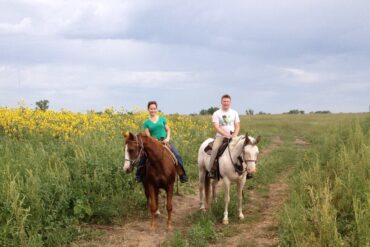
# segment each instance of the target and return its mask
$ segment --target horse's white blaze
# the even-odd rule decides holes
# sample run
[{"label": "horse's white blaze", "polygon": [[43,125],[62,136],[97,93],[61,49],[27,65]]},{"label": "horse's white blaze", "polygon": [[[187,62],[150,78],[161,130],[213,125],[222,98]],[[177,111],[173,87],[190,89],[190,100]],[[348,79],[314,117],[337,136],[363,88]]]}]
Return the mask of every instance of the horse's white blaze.
[{"label": "horse's white blaze", "polygon": [[256,171],[256,163],[255,161],[257,160],[259,151],[257,146],[253,145],[248,145],[244,147],[244,160],[246,160],[247,168],[248,173],[255,173]]},{"label": "horse's white blaze", "polygon": [[127,143],[125,146],[125,159],[123,169],[125,173],[126,171],[126,174],[129,170],[131,165],[130,166],[130,161],[129,161],[130,159],[129,154],[127,148]]}]

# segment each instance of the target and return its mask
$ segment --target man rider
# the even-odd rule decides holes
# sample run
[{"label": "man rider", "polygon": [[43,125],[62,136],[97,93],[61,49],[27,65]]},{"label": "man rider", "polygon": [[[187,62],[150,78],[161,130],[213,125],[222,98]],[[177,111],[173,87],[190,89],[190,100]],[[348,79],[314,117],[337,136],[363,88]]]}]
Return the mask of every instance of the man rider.
[{"label": "man rider", "polygon": [[238,113],[234,110],[230,108],[231,102],[231,98],[227,93],[221,97],[221,108],[213,113],[212,118],[213,125],[215,130],[216,130],[216,134],[214,142],[210,159],[209,167],[211,167],[208,176],[211,178],[215,178],[216,167],[215,162],[214,163],[218,150],[222,144],[224,138],[232,138],[237,136],[239,132],[240,126],[240,121]]}]

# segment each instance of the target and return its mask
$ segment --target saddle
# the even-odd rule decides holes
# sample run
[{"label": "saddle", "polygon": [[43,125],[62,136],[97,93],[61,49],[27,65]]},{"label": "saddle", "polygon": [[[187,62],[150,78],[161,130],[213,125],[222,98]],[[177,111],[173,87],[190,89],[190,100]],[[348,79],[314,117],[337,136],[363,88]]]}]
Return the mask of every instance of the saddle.
[{"label": "saddle", "polygon": [[[183,173],[182,170],[178,163],[177,159],[173,152],[171,151],[171,147],[169,143],[164,143],[166,142],[161,141],[161,143],[166,151],[169,153],[175,167],[176,171],[176,172],[180,177]],[[141,173],[142,174],[146,173],[145,172],[146,167],[149,163],[148,159],[146,158],[145,164],[141,166],[138,166],[138,168]],[[147,155],[145,154],[144,154],[145,156]]]},{"label": "saddle", "polygon": [[[221,174],[220,176],[219,165],[219,159],[221,156],[225,151],[230,143],[228,138],[224,138],[222,144],[218,150],[215,160],[216,166],[217,167],[216,172],[216,176],[218,179],[218,180],[222,178]],[[234,168],[236,172],[240,175],[243,173],[243,160],[241,156],[239,156],[236,162],[236,164],[234,164]],[[204,151],[209,155],[211,155],[214,142],[215,141],[211,141],[204,149]]]},{"label": "saddle", "polygon": [[176,170],[176,171],[179,176],[182,176],[183,173],[181,168],[180,167],[178,163],[178,161],[174,153],[172,152],[170,144],[165,142],[161,142],[164,148],[168,151],[170,155],[172,160],[173,160]]},{"label": "saddle", "polygon": [[[218,152],[216,156],[216,159],[222,155],[226,149],[229,143],[229,139],[228,138],[224,138],[222,144],[218,150]],[[207,154],[211,155],[214,142],[213,140],[212,142],[211,142],[206,146],[204,150]]]}]

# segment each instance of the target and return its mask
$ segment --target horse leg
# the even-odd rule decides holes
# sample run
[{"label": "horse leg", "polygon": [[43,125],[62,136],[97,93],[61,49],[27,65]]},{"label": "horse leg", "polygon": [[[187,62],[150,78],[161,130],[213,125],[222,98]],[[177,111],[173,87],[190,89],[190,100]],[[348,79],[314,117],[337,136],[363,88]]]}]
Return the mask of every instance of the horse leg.
[{"label": "horse leg", "polygon": [[225,208],[224,213],[223,224],[229,224],[228,215],[228,207],[230,200],[230,194],[229,196],[230,190],[230,182],[225,176],[223,180],[224,184],[224,188],[225,198],[224,196],[225,204]]},{"label": "horse leg", "polygon": [[215,178],[212,182],[212,201],[213,203],[216,199],[216,195],[217,189],[218,180],[216,179]]},{"label": "horse leg", "polygon": [[159,194],[159,189],[156,194],[157,208],[156,213],[155,211],[155,216],[159,216],[160,215],[159,204],[158,198]]},{"label": "horse leg", "polygon": [[172,221],[171,223],[172,217],[172,205],[173,189],[173,184],[172,184],[168,186],[167,191],[167,201],[166,206],[168,214],[167,225],[167,229],[170,230],[172,229]]},{"label": "horse leg", "polygon": [[203,169],[199,168],[199,188],[200,206],[200,210],[206,211],[205,210],[205,203],[204,199],[205,195],[205,179],[206,173],[205,169]]},{"label": "horse leg", "polygon": [[155,213],[158,209],[158,191],[152,186],[151,186],[148,188],[150,197],[149,204],[150,202],[151,221],[151,229],[155,229],[156,227]]},{"label": "horse leg", "polygon": [[147,207],[150,212],[150,195],[148,186],[144,184],[144,192],[146,197],[147,203]]},{"label": "horse leg", "polygon": [[246,182],[246,177],[244,174],[240,182],[238,182],[237,187],[238,204],[238,215],[240,220],[244,219],[244,216],[242,210],[242,203],[243,195],[242,195],[245,182]]}]

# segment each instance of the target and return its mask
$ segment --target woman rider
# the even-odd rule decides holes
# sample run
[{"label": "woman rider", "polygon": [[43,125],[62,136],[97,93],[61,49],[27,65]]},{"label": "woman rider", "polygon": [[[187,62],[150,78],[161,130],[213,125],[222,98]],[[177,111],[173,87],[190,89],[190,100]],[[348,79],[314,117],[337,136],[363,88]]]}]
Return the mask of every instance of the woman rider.
[{"label": "woman rider", "polygon": [[[177,161],[183,172],[183,176],[180,176],[180,180],[182,183],[187,182],[188,179],[183,165],[183,161],[179,153],[173,143],[169,143],[170,139],[170,135],[171,133],[170,128],[166,120],[163,116],[159,116],[157,113],[157,101],[150,101],[147,106],[149,114],[149,118],[145,120],[143,126],[146,135],[154,137],[158,140],[163,141],[169,144],[173,153],[176,157]],[[137,169],[136,174],[136,179],[138,182],[142,182],[142,176],[141,169],[146,161],[146,157],[140,160],[140,163]]]}]

